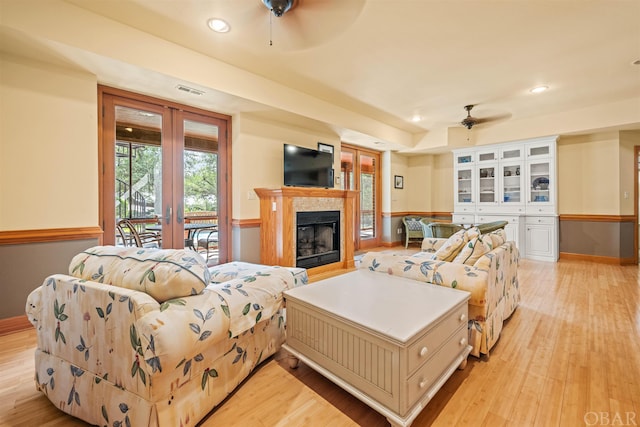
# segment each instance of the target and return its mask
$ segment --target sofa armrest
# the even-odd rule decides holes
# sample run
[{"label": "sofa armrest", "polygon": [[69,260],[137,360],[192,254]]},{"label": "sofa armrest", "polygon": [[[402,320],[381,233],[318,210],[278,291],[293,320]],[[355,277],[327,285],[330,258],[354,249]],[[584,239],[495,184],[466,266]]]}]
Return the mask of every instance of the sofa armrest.
[{"label": "sofa armrest", "polygon": [[[62,274],[58,274],[47,277],[42,286],[36,289],[28,296],[26,309],[28,317],[36,328],[39,350],[67,361],[78,368],[78,376],[88,370],[99,377],[111,372],[109,380],[126,388],[135,390],[139,377],[144,377],[147,387],[149,386],[145,369],[144,357],[132,347],[131,325],[149,313],[159,309],[159,303],[145,293],[96,282],[89,281]],[[132,372],[134,364],[136,366],[134,375]],[[144,389],[145,383],[139,386]]]}]

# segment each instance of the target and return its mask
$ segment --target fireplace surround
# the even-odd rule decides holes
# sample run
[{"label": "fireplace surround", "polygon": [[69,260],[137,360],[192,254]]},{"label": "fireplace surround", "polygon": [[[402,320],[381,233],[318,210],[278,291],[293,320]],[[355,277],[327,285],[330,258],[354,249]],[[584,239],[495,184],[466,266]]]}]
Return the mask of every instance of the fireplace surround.
[{"label": "fireplace surround", "polygon": [[310,277],[327,274],[331,274],[339,270],[354,269],[354,257],[355,203],[358,191],[301,187],[282,187],[277,189],[256,188],[255,192],[260,197],[260,217],[261,221],[260,232],[260,259],[262,264],[292,267],[297,266],[297,212],[339,211],[340,217],[338,225],[337,247],[339,251],[338,259],[316,267],[306,267]]}]

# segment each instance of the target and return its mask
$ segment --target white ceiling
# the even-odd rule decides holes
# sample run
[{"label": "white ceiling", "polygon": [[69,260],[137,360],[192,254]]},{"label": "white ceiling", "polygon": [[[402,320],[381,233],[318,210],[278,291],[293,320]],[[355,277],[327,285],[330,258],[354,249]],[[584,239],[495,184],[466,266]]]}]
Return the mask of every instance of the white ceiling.
[{"label": "white ceiling", "polygon": [[[298,116],[277,106],[242,98],[207,87],[201,101],[175,92],[176,83],[189,83],[85,51],[70,53],[72,48],[15,31],[9,23],[2,20],[0,49],[8,52],[62,60],[91,68],[102,82],[232,114],[248,110],[287,122],[293,118],[312,129],[330,127],[346,141],[370,145],[383,139],[389,148],[426,152],[446,144],[420,143],[430,137],[455,134],[465,114],[464,105],[477,104],[471,113],[475,117],[503,116],[502,120],[480,125],[472,131],[486,134],[485,143],[496,142],[504,135],[520,135],[507,127],[527,129],[522,135],[539,136],[551,133],[586,133],[605,129],[640,129],[640,66],[632,63],[640,59],[640,0],[541,0],[501,1],[477,0],[298,0],[296,7],[280,18],[272,17],[270,46],[270,13],[260,0],[66,0],[70,4],[276,82],[350,112],[354,112],[410,135],[414,148],[361,128],[332,123],[308,111]],[[205,26],[210,17],[222,17],[231,24],[231,32],[217,35]],[[548,91],[535,95],[528,90],[540,84],[550,86]],[[31,1],[37,14],[37,0],[0,0],[4,2]],[[552,118],[562,118],[563,123],[551,126]],[[410,121],[415,114],[423,117],[417,124]]]}]

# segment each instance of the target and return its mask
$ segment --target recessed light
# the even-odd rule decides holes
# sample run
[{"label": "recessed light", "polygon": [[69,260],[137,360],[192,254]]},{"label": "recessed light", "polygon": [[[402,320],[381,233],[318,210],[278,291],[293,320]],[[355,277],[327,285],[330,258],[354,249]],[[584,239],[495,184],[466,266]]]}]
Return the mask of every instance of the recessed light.
[{"label": "recessed light", "polygon": [[207,23],[210,29],[211,29],[216,32],[221,33],[225,33],[230,31],[230,27],[228,23],[225,21],[219,18],[210,18]]},{"label": "recessed light", "polygon": [[541,93],[547,90],[548,90],[548,86],[537,86],[530,90],[531,93]]},{"label": "recessed light", "polygon": [[418,115],[414,115],[411,119],[412,122],[420,122],[422,119],[422,117]]}]

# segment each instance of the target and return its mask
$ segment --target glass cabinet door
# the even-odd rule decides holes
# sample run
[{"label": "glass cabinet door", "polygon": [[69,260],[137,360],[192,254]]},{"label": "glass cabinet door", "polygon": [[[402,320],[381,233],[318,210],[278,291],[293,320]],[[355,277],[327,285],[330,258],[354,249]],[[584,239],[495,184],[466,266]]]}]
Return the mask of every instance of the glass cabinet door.
[{"label": "glass cabinet door", "polygon": [[524,204],[523,181],[523,175],[524,171],[521,171],[522,162],[503,163],[501,165],[501,175],[502,204],[507,205]]},{"label": "glass cabinet door", "polygon": [[456,197],[455,204],[469,204],[474,203],[473,196],[473,168],[456,168],[455,191]]},{"label": "glass cabinet door", "polygon": [[528,163],[528,182],[527,182],[529,194],[528,195],[528,202],[534,205],[538,205],[549,204],[552,200],[552,196],[551,189],[553,184],[551,180],[553,179],[550,173],[551,165],[549,160],[540,160],[542,161]]},{"label": "glass cabinet door", "polygon": [[493,162],[498,160],[498,155],[497,150],[493,149],[492,150],[482,151],[478,151],[477,156],[477,163],[489,162]]},{"label": "glass cabinet door", "polygon": [[463,153],[459,153],[455,154],[455,165],[458,166],[468,165],[474,162],[474,157],[475,153],[469,152],[461,152]]},{"label": "glass cabinet door", "polygon": [[478,166],[476,170],[476,176],[478,180],[478,198],[477,203],[481,204],[492,203],[497,203],[497,178],[496,174],[497,164],[486,165]]},{"label": "glass cabinet door", "polygon": [[522,153],[523,149],[520,145],[515,147],[501,148],[500,151],[500,159],[503,160],[517,160],[522,159]]},{"label": "glass cabinet door", "polygon": [[550,157],[556,145],[549,143],[536,143],[534,144],[527,144],[526,151],[527,149],[527,158],[536,157]]}]

